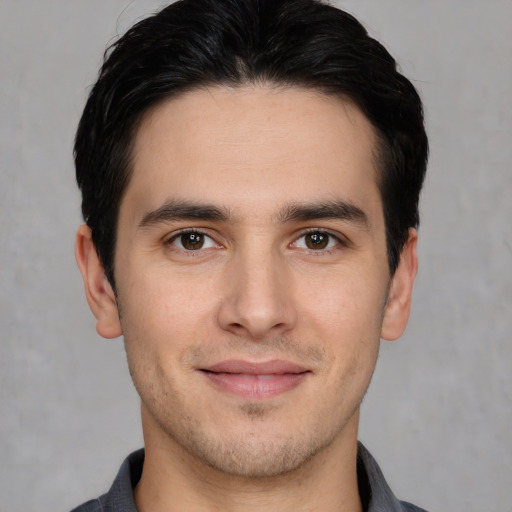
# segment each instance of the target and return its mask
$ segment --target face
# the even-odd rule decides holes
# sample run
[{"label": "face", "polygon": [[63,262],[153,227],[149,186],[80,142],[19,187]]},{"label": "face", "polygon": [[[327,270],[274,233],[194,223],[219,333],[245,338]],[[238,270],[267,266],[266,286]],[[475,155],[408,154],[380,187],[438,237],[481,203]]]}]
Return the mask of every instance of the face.
[{"label": "face", "polygon": [[116,333],[117,312],[113,306],[98,315],[98,331],[107,336],[123,332],[131,375],[142,400],[145,436],[223,472],[245,476],[270,476],[290,471],[345,443],[356,443],[359,404],[369,383],[375,365],[381,335],[390,338],[405,327],[406,313],[397,318],[393,280],[389,277],[382,203],[376,184],[375,137],[369,122],[352,104],[300,89],[273,89],[261,86],[235,89],[219,88],[190,92],[155,108],[145,117],[134,143],[133,175],[120,207],[115,265],[120,324]]}]

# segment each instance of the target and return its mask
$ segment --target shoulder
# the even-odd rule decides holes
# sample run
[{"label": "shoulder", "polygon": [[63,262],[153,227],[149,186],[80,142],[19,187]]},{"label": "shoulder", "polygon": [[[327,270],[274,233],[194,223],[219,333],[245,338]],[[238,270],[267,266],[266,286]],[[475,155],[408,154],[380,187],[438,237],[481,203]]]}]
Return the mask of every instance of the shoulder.
[{"label": "shoulder", "polygon": [[401,501],[402,508],[403,512],[428,512],[424,509],[419,507],[412,504],[408,502]]},{"label": "shoulder", "polygon": [[103,507],[102,502],[104,496],[91,500],[73,509],[71,512],[99,512],[103,511]]},{"label": "shoulder", "polygon": [[75,508],[70,512],[137,512],[133,494],[133,490],[139,481],[142,471],[144,459],[144,450],[141,449],[128,456],[123,463],[109,491],[98,498],[90,500]]},{"label": "shoulder", "polygon": [[410,503],[405,501],[400,501],[394,494],[387,483],[381,470],[376,461],[365,447],[359,442],[357,457],[357,467],[359,492],[363,503],[363,507],[366,512],[379,512],[383,511],[392,512],[426,512],[425,510]]}]

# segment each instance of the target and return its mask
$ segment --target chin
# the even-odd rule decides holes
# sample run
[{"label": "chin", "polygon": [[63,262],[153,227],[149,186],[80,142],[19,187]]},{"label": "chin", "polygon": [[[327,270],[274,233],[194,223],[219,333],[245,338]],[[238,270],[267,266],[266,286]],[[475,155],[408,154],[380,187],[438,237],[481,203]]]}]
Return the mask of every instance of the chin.
[{"label": "chin", "polygon": [[298,446],[291,440],[279,443],[273,442],[266,444],[257,440],[249,441],[232,442],[227,446],[223,446],[218,443],[214,446],[201,446],[201,450],[197,450],[194,454],[202,463],[217,471],[236,477],[251,479],[259,479],[272,478],[292,472],[306,464],[322,447]]},{"label": "chin", "polygon": [[189,433],[186,439],[179,440],[181,445],[192,456],[203,464],[219,472],[236,477],[251,479],[262,479],[276,477],[290,473],[306,465],[313,458],[333,443],[339,433],[339,428],[332,432],[315,429],[308,432],[288,427],[285,435],[280,433],[257,416],[262,412],[256,407],[254,413],[255,422],[260,424],[255,428],[251,428],[237,435],[232,432],[224,432],[225,436],[207,434],[197,431]]}]

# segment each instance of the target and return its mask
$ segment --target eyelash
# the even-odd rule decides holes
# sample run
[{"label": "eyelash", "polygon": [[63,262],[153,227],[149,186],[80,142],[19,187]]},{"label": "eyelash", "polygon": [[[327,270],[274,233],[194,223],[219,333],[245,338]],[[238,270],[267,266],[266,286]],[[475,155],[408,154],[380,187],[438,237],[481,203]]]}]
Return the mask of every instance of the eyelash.
[{"label": "eyelash", "polygon": [[[320,249],[302,248],[296,247],[296,249],[308,251],[311,254],[318,256],[329,255],[343,247],[347,247],[348,243],[345,239],[330,232],[322,229],[315,228],[311,228],[301,232],[288,247],[296,245],[298,241],[310,234],[325,236],[329,238],[328,245],[331,241],[335,241],[335,246],[328,249]],[[222,247],[222,245],[217,243],[208,233],[199,229],[191,228],[184,229],[174,234],[166,241],[166,245],[172,246],[175,241],[185,234],[196,234],[212,241],[213,244],[217,247]],[[196,250],[176,247],[176,249],[190,256],[195,256],[199,253],[211,248],[210,246],[205,249],[201,247]]]},{"label": "eyelash", "polygon": [[339,250],[344,247],[348,247],[348,242],[343,238],[334,234],[329,231],[323,229],[315,228],[310,228],[300,234],[290,245],[294,245],[300,240],[308,235],[312,234],[316,234],[329,237],[329,243],[334,240],[335,246],[328,249],[302,249],[307,251],[311,254],[318,257],[329,255]]},{"label": "eyelash", "polygon": [[[204,231],[192,228],[187,228],[189,229],[184,229],[174,234],[166,241],[166,245],[171,245],[182,236],[188,234],[194,234],[199,235],[203,237],[212,241],[217,247],[221,246],[211,236]],[[200,252],[202,248],[195,250],[190,249],[188,250],[184,248],[175,248],[191,256],[196,255]]]}]

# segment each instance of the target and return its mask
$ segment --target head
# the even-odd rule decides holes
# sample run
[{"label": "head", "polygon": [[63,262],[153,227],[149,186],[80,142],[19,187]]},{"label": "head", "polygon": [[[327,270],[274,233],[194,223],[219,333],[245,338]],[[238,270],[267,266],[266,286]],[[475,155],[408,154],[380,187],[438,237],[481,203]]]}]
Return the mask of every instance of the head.
[{"label": "head", "polygon": [[138,23],[108,49],[98,80],[91,92],[77,131],[75,153],[77,181],[82,193],[82,212],[111,285],[115,288],[114,256],[116,248],[119,207],[133,170],[131,163],[134,138],[141,119],[154,106],[192,90],[218,85],[237,87],[252,84],[301,88],[350,101],[358,107],[374,127],[378,139],[375,148],[378,171],[376,178],[381,196],[386,226],[387,249],[390,274],[394,273],[410,227],[416,228],[419,222],[418,203],[427,163],[428,145],[423,123],[422,103],[414,87],[397,69],[395,61],[381,44],[369,36],[361,24],[349,14],[314,0],[250,0],[242,2],[237,0],[186,0],[174,3],[157,14]]},{"label": "head", "polygon": [[358,408],[375,366],[380,338],[396,339],[406,326],[416,265],[416,227],[418,223],[418,198],[426,164],[427,146],[420,101],[412,85],[397,72],[394,60],[349,14],[312,0],[184,0],[137,24],[111,48],[85,108],[76,139],[77,178],[83,194],[83,212],[88,227],[79,230],[77,253],[91,307],[98,320],[98,332],[106,337],[124,336],[130,370],[141,399],[146,447],[158,444],[223,472],[246,477],[273,476],[289,472],[326,453],[357,439]]}]

